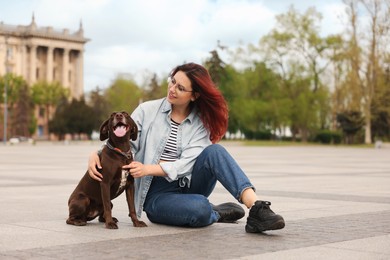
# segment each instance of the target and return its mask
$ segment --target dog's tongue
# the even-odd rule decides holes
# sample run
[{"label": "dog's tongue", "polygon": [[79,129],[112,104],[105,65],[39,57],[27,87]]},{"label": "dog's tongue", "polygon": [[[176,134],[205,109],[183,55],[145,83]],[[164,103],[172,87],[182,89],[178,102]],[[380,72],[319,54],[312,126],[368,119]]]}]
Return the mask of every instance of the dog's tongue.
[{"label": "dog's tongue", "polygon": [[118,137],[121,137],[125,135],[126,133],[126,127],[124,126],[119,126],[114,130],[114,134]]}]

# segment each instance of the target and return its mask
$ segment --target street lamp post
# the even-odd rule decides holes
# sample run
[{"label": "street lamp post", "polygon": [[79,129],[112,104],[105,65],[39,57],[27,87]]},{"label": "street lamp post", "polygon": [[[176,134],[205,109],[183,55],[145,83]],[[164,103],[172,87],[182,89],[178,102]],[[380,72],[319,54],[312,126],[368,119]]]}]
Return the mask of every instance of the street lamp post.
[{"label": "street lamp post", "polygon": [[5,62],[5,69],[4,88],[4,126],[3,141],[6,146],[7,140],[7,123],[8,115],[7,98],[7,94],[8,76],[8,61],[9,57],[8,42],[8,37],[6,34],[5,39],[5,49],[6,53]]}]

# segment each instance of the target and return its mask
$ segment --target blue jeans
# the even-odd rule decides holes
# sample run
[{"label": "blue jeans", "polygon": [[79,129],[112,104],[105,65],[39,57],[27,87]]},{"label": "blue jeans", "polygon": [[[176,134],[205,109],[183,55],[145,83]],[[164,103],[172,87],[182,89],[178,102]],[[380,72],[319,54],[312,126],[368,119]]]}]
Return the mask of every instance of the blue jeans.
[{"label": "blue jeans", "polygon": [[210,195],[218,181],[239,201],[243,191],[248,188],[254,188],[245,174],[229,153],[221,145],[214,144],[207,147],[198,157],[193,168],[190,187],[179,187],[178,181],[169,182],[163,177],[154,177],[146,198],[144,209],[150,221],[156,223],[178,226],[201,227],[209,225],[217,221],[220,217],[218,213],[214,211],[207,197]]}]

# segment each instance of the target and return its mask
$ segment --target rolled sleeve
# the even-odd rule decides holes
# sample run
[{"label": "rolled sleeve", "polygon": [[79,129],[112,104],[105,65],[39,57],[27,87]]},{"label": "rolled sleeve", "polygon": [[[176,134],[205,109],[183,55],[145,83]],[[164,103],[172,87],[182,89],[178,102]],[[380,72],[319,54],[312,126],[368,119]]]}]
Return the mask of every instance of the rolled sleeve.
[{"label": "rolled sleeve", "polygon": [[171,182],[178,179],[178,171],[174,164],[176,163],[174,162],[163,162],[159,164],[163,170],[167,175],[166,179],[170,182]]}]

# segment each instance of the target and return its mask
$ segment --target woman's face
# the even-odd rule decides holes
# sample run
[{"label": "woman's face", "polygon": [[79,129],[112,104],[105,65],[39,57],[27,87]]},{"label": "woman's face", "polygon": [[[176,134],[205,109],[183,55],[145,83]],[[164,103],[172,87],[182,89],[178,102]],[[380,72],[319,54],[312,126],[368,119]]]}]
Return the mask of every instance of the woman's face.
[{"label": "woman's face", "polygon": [[168,87],[167,100],[173,105],[183,106],[187,106],[190,102],[195,100],[191,82],[184,72],[180,71],[178,71],[175,75],[170,78],[168,82]]}]

